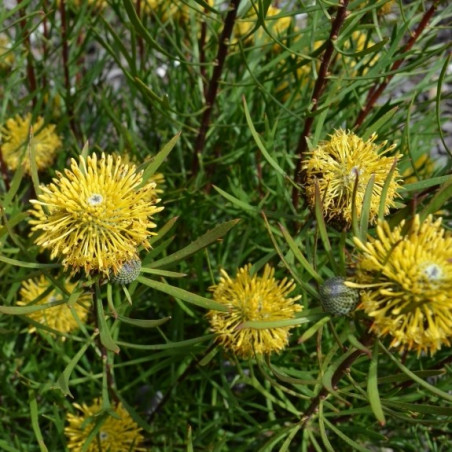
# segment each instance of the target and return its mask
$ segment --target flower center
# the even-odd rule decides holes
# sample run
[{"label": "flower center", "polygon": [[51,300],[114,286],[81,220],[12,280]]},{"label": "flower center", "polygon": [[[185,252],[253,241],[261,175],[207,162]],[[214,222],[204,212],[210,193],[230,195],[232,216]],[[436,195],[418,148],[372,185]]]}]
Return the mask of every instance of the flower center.
[{"label": "flower center", "polygon": [[98,194],[92,194],[88,199],[87,201],[89,205],[94,206],[96,206],[102,203],[103,202],[103,198],[102,195]]},{"label": "flower center", "polygon": [[437,282],[441,280],[443,275],[443,271],[441,267],[438,265],[434,263],[430,263],[426,265],[425,265],[422,270],[423,274],[427,277],[430,282]]},{"label": "flower center", "polygon": [[108,437],[108,433],[104,431],[100,431],[99,433],[99,437],[100,441],[105,441]]}]

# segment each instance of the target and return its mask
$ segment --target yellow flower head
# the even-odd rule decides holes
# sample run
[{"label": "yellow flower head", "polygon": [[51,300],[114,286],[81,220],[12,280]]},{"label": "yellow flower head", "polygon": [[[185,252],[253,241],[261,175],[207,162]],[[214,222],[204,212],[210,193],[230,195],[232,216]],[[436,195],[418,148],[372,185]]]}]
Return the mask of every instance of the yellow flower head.
[{"label": "yellow flower head", "polygon": [[265,266],[263,276],[250,275],[251,264],[239,269],[235,278],[231,279],[223,269],[219,284],[211,287],[214,300],[228,307],[228,312],[209,311],[207,315],[210,322],[212,331],[218,334],[217,341],[244,359],[257,354],[268,354],[274,351],[279,352],[287,346],[290,327],[283,327],[255,328],[242,326],[244,322],[253,321],[276,321],[294,318],[296,312],[301,311],[303,307],[294,303],[302,297],[298,296],[287,299],[288,294],[294,290],[295,285],[293,281],[286,278],[278,282],[274,277],[274,269],[268,265]]},{"label": "yellow flower head", "polygon": [[346,283],[351,286],[364,289],[361,293],[361,308],[374,320],[371,329],[379,336],[391,335],[392,339],[391,346],[404,350],[429,351],[432,355],[444,345],[450,345],[452,334],[452,234],[441,227],[441,218],[435,221],[430,216],[422,223],[417,215],[405,235],[405,220],[392,230],[386,222],[379,223],[377,227],[377,238],[372,238],[365,244],[358,239],[353,239],[363,255],[357,265],[355,283]]},{"label": "yellow flower head", "polygon": [[5,34],[1,33],[0,36],[0,70],[5,70],[10,69],[13,64],[15,59],[14,55],[11,50],[11,46],[9,38]]},{"label": "yellow flower head", "polygon": [[5,162],[10,170],[16,170],[21,162],[26,172],[30,175],[30,164],[28,152],[29,145],[36,158],[36,165],[38,170],[43,170],[49,167],[53,162],[57,151],[61,146],[61,141],[59,137],[55,132],[55,125],[50,124],[44,127],[44,118],[38,117],[35,123],[31,124],[32,117],[30,113],[23,118],[19,116],[7,120],[4,126],[0,128],[1,140],[1,151]]},{"label": "yellow flower head", "polygon": [[32,230],[38,233],[35,239],[36,244],[51,251],[51,258],[60,257],[65,268],[71,267],[74,272],[81,268],[87,273],[99,271],[108,276],[112,271],[115,275],[124,263],[138,258],[137,247],[150,248],[147,238],[156,234],[149,230],[157,226],[151,220],[152,215],[164,209],[154,204],[161,200],[148,201],[155,190],[155,182],[143,183],[142,172],[137,172],[134,164],[128,165],[123,164],[120,157],[116,158],[102,154],[99,160],[95,154],[86,158],[80,155],[80,165],[72,158],[71,169],[66,169],[63,174],[58,172],[56,177],[51,184],[41,187],[41,193],[36,200],[30,200],[34,208],[29,212],[36,218],[31,220]]},{"label": "yellow flower head", "polygon": [[[135,452],[146,451],[146,448],[140,446],[144,439],[140,428],[121,404],[120,402],[114,409],[115,417],[109,416],[103,421],[97,434],[89,444],[88,448],[84,449],[87,452]],[[87,438],[95,426],[97,421],[96,417],[100,414],[101,408],[101,403],[99,399],[95,399],[91,405],[74,403],[73,406],[82,413],[78,415],[67,413],[67,420],[68,424],[65,428],[65,434],[68,441],[68,449],[73,452],[81,452]]]},{"label": "yellow flower head", "polygon": [[[78,328],[78,323],[67,304],[60,305],[27,314],[31,319],[39,323],[47,326],[57,331],[64,333],[70,333]],[[38,278],[28,280],[23,282],[19,294],[21,299],[16,303],[21,306],[25,306],[34,303],[34,301],[52,287],[51,282],[42,275]],[[91,297],[87,294],[79,297],[73,307],[76,314],[81,322],[85,322],[88,314],[88,308]],[[68,299],[69,297],[55,286],[48,294],[43,296],[36,304],[37,305]],[[75,290],[76,284],[66,281],[63,285],[69,295]],[[36,327],[30,324],[29,331],[32,332],[36,331]]]},{"label": "yellow flower head", "polygon": [[[355,201],[358,219],[361,213],[365,191],[373,174],[375,178],[372,192],[369,216],[370,222],[374,222],[378,211],[383,187],[394,162],[400,156],[390,157],[382,156],[394,149],[394,145],[382,150],[386,145],[386,141],[378,145],[374,143],[377,137],[375,133],[366,142],[353,133],[342,130],[338,130],[330,136],[330,140],[322,143],[308,154],[308,159],[303,163],[306,179],[305,187],[306,191],[306,197],[311,208],[315,207],[315,186],[318,185],[326,219],[337,223],[341,225],[350,226],[352,219],[352,203],[355,184],[358,176],[358,182]],[[396,168],[388,187],[385,203],[385,215],[389,212],[390,207],[394,206],[394,197],[399,186],[397,180],[399,175]]]}]

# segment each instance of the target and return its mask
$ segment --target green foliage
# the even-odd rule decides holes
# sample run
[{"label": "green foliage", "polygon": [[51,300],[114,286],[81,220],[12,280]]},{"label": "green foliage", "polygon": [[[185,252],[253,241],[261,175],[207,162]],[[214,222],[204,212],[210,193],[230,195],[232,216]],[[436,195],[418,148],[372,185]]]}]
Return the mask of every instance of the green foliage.
[{"label": "green foliage", "polygon": [[[388,140],[402,156],[397,165],[399,172],[416,176],[400,189],[396,207],[386,219],[393,225],[417,212],[422,218],[441,212],[445,229],[452,227],[452,154],[444,125],[450,115],[450,51],[445,33],[452,14],[451,4],[419,0],[394,2],[390,13],[380,13],[385,1],[353,0],[335,39],[328,40],[342,1],[278,1],[281,11],[271,20],[270,0],[162,2],[188,5],[186,16],[163,14],[169,7],[145,9],[146,0],[107,0],[104,9],[89,1],[28,0],[20,2],[5,1],[0,8],[0,31],[11,41],[5,54],[0,46],[0,127],[16,115],[42,116],[54,125],[64,144],[53,165],[40,173],[32,159],[31,176],[0,161],[0,388],[0,449],[13,452],[68,451],[64,432],[66,412],[75,412],[72,402],[87,403],[100,396],[106,413],[119,399],[144,433],[146,451],[379,450],[384,447],[397,451],[449,451],[452,447],[451,347],[445,346],[432,357],[388,348],[389,342],[368,332],[371,321],[360,309],[345,317],[331,317],[322,310],[318,290],[324,280],[353,274],[356,256],[353,235],[363,240],[376,229],[368,221],[373,178],[367,187],[361,217],[354,212],[352,232],[326,223],[322,195],[317,189],[315,209],[309,210],[296,170],[305,122],[312,120],[304,151],[312,150],[338,128],[350,129],[365,139],[377,132],[379,141]],[[64,287],[63,267],[35,245],[29,222],[30,199],[74,158],[96,152],[127,154],[144,172],[144,182],[163,172],[162,212],[155,216],[157,236],[150,238],[151,250],[140,250],[141,275],[128,285],[112,284],[96,274],[90,278],[79,272],[72,279],[77,288],[63,300],[38,304],[51,290],[24,306],[17,306],[23,281],[45,275],[53,287]],[[210,296],[209,287],[219,281],[221,267],[231,274],[250,261],[257,272],[268,262],[277,268],[277,278],[293,277],[304,309],[295,318],[278,322],[248,321],[242,327],[262,328],[292,326],[290,344],[281,354],[244,361],[226,353],[216,343],[205,316],[206,310],[228,310]],[[72,313],[81,293],[92,295],[88,317],[75,332],[61,333],[32,319],[29,314],[67,304]],[[227,58],[218,74],[219,49],[229,6],[239,3],[238,21],[257,11],[255,24],[245,34],[226,40]],[[387,85],[360,122],[356,120],[369,103],[369,95],[387,81]],[[424,155],[431,155],[435,165],[425,174],[415,164]],[[435,3],[437,7],[410,47],[405,46]],[[327,73],[321,75],[321,64],[330,43],[333,51]],[[391,172],[383,189],[379,215],[382,219]],[[325,81],[318,99],[312,100],[318,78]],[[285,18],[291,24],[280,30],[274,23]],[[204,129],[206,138],[200,148],[197,143]],[[29,144],[27,154],[33,157],[37,151]],[[217,76],[218,89],[211,89]]]}]

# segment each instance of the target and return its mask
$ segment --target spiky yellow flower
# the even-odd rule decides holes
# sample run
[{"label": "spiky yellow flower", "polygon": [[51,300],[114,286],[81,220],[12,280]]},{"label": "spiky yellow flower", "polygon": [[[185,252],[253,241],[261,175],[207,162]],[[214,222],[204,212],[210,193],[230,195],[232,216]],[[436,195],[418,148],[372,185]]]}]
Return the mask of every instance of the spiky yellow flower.
[{"label": "spiky yellow flower", "polygon": [[274,269],[268,265],[266,265],[262,276],[250,275],[251,265],[249,264],[239,269],[235,278],[231,279],[223,269],[219,284],[211,287],[214,300],[228,307],[228,312],[209,311],[207,315],[213,332],[217,333],[217,341],[236,354],[246,359],[254,354],[268,354],[272,352],[279,352],[284,349],[288,342],[290,326],[286,327],[255,328],[242,325],[247,321],[276,321],[294,318],[296,312],[301,311],[303,307],[294,303],[302,297],[298,296],[288,298],[287,295],[294,290],[295,286],[294,282],[285,278],[281,281],[277,281],[274,277]]},{"label": "spiky yellow flower", "polygon": [[80,155],[80,165],[72,158],[71,169],[66,169],[64,174],[58,172],[52,183],[41,187],[41,193],[36,200],[30,200],[34,208],[29,212],[36,218],[31,220],[32,230],[37,232],[35,243],[44,248],[51,250],[51,258],[60,257],[64,266],[74,272],[83,268],[87,274],[91,272],[102,272],[108,277],[112,271],[115,275],[124,263],[138,258],[137,247],[150,248],[147,238],[157,233],[149,231],[157,225],[151,220],[152,216],[164,208],[155,205],[160,199],[149,200],[155,189],[155,182],[144,183],[142,172],[137,172],[135,165],[124,165],[120,157],[116,158],[102,154],[100,159],[94,154],[85,158]]},{"label": "spiky yellow flower", "polygon": [[[37,298],[42,296],[43,297],[34,304],[38,305],[63,300],[68,300],[70,295],[74,290],[77,285],[66,281],[64,284],[65,293],[55,286],[42,274],[39,278],[27,280],[23,282],[19,293],[20,299],[16,304],[23,306],[33,304]],[[63,304],[31,313],[26,316],[39,323],[42,324],[62,333],[70,333],[78,328],[78,323],[67,304]],[[79,297],[73,308],[77,316],[81,322],[85,322],[91,297],[87,293]],[[36,327],[30,324],[29,331],[32,332],[36,331]],[[49,291],[46,295],[42,295],[47,291]]]},{"label": "spiky yellow flower", "polygon": [[370,238],[366,244],[355,238],[354,240],[362,254],[357,266],[357,272],[354,281],[347,284],[353,287],[361,288],[361,308],[374,320],[371,329],[379,336],[392,336],[391,346],[404,350],[428,351],[432,355],[444,345],[450,346],[452,335],[452,234],[441,227],[441,218],[434,221],[430,215],[422,224],[417,215],[411,224],[406,224],[404,220],[392,230],[386,222],[379,223],[377,227],[377,238]]},{"label": "spiky yellow flower", "polygon": [[[104,451],[113,452],[138,452],[147,450],[142,445],[144,438],[141,433],[142,429],[139,427],[120,402],[114,409],[115,417],[109,416],[101,420],[101,403],[99,399],[95,399],[91,405],[74,403],[73,406],[82,413],[78,415],[67,413],[67,420],[68,424],[65,428],[65,434],[68,442],[67,446],[70,451],[75,452],[80,452],[84,450],[87,452],[100,452]],[[87,448],[83,449],[83,447],[91,431],[96,428],[96,422],[101,422],[98,432],[89,444]]]},{"label": "spiky yellow flower", "polygon": [[[308,153],[308,157],[302,166],[306,178],[305,187],[307,200],[311,208],[315,208],[315,198],[316,184],[319,188],[320,198],[323,203],[325,218],[342,226],[349,226],[352,221],[352,203],[355,185],[358,177],[355,205],[358,218],[361,214],[365,192],[370,180],[374,176],[369,216],[370,222],[374,222],[378,212],[383,188],[391,169],[400,155],[388,157],[382,156],[394,149],[394,145],[385,148],[386,142],[378,145],[374,143],[378,135],[374,134],[366,141],[353,133],[342,130],[338,130],[330,136],[330,140],[323,142],[312,151]],[[384,214],[387,214],[393,205],[398,187],[398,172],[395,168],[388,186],[385,202]]]},{"label": "spiky yellow flower", "polygon": [[20,163],[22,164],[26,172],[30,174],[30,163],[28,149],[30,146],[31,154],[35,156],[38,171],[48,168],[53,162],[57,151],[61,146],[61,141],[59,137],[55,132],[55,125],[51,124],[44,126],[44,119],[39,116],[32,125],[32,116],[29,112],[23,119],[19,116],[7,120],[4,126],[0,128],[1,140],[1,151],[5,162],[10,170],[16,170]]},{"label": "spiky yellow flower", "polygon": [[4,34],[0,32],[0,70],[5,70],[10,69],[13,64],[15,59],[14,54],[11,50],[11,44],[9,38]]}]

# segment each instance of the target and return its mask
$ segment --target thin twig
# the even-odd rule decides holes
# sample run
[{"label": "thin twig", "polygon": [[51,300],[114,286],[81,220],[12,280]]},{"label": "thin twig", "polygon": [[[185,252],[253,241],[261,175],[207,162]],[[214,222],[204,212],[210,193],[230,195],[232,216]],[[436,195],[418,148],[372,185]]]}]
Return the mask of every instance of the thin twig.
[{"label": "thin twig", "polygon": [[[105,368],[108,391],[109,394],[116,404],[120,402],[120,400],[116,392],[114,376],[111,364],[109,362],[108,350],[102,342],[99,334],[97,337],[98,347],[100,351],[101,355],[102,362]],[[100,286],[98,280],[96,283],[96,289],[93,294],[94,300],[94,308],[95,324],[98,331],[100,331],[99,318],[100,313],[98,312],[97,305],[97,297],[101,298],[100,297]]]},{"label": "thin twig", "polygon": [[[328,80],[327,75],[332,58],[334,49],[333,43],[337,40],[340,30],[347,16],[347,7],[350,0],[342,0],[338,9],[336,17],[333,23],[323,56],[322,61],[311,99],[311,107],[305,122],[303,131],[300,136],[297,148],[297,152],[298,158],[294,176],[294,180],[297,185],[301,183],[302,179],[301,168],[304,155],[307,149],[307,139],[310,134],[314,119],[314,114],[318,108],[320,98],[325,89]],[[299,190],[295,185],[292,194],[293,207],[297,208],[299,203]]]},{"label": "thin twig", "polygon": [[[137,41],[138,45],[140,68],[143,69],[144,65],[144,42],[142,37],[141,34],[138,34]],[[136,5],[136,10],[137,14],[141,19],[142,4],[141,0],[137,0]]]},{"label": "thin twig", "polygon": [[[335,372],[332,378],[332,384],[333,388],[337,386],[338,383],[350,367],[356,360],[358,358],[365,353],[363,350],[357,349],[346,359],[341,363]],[[312,399],[311,403],[304,413],[300,422],[304,425],[309,421],[313,414],[317,412],[320,402],[328,395],[329,391],[324,386],[317,395]],[[359,340],[363,345],[368,346],[373,342],[374,336],[367,333]]]},{"label": "thin twig", "polygon": [[210,80],[205,98],[205,108],[201,120],[201,124],[195,141],[192,168],[193,175],[196,175],[199,168],[199,161],[205,145],[206,137],[209,127],[210,119],[217,95],[218,91],[219,83],[223,69],[224,64],[228,51],[228,46],[235,21],[240,0],[231,0],[230,4],[230,8],[225,18],[224,27],[220,36],[219,45],[212,76]]},{"label": "thin twig", "polygon": [[[405,59],[407,53],[412,47],[426,27],[431,18],[436,10],[440,0],[436,0],[424,15],[416,30],[412,33],[410,38],[402,50],[402,57],[395,61],[392,66],[390,72],[395,72],[401,65]],[[373,106],[396,73],[392,73],[385,78],[380,84],[377,83],[369,92],[366,100],[366,104],[359,114],[354,126],[356,128],[362,125],[363,122],[371,110]]]},{"label": "thin twig", "polygon": [[65,0],[61,0],[59,5],[59,9],[61,18],[61,27],[62,47],[62,51],[63,67],[65,83],[66,95],[66,107],[69,119],[69,124],[74,135],[78,138],[80,137],[79,133],[74,120],[74,115],[72,101],[71,84],[70,80],[69,65],[69,52],[67,26],[66,9],[65,4]]}]

